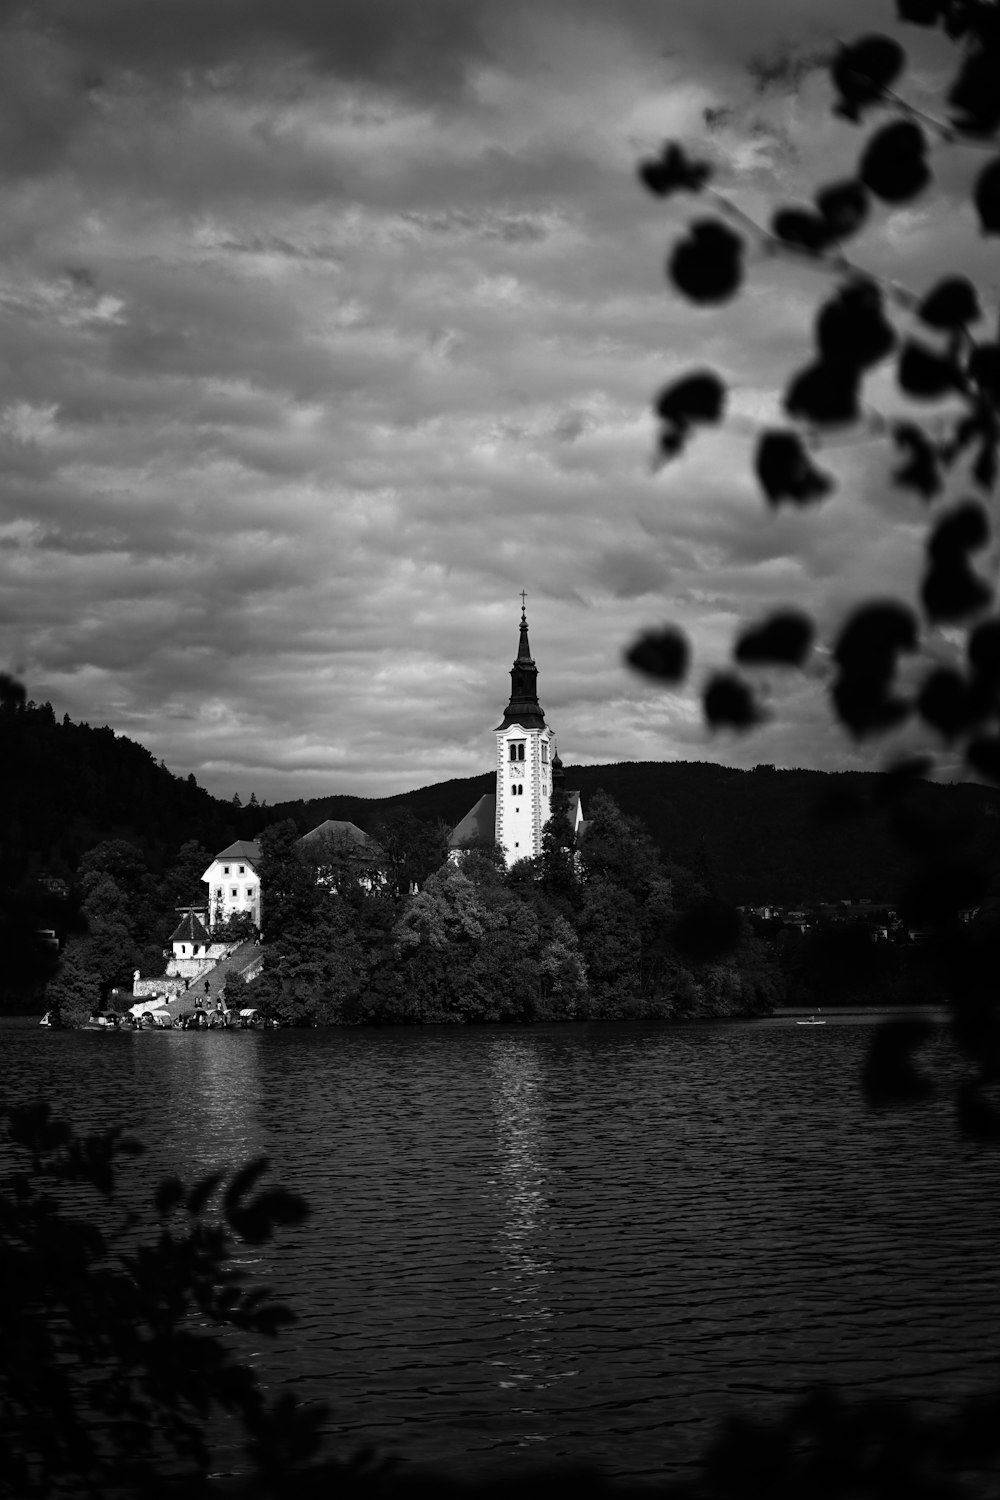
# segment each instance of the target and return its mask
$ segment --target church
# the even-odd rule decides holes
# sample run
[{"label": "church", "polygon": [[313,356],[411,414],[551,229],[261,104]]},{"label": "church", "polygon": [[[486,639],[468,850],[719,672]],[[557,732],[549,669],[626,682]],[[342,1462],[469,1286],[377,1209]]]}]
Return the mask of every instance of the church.
[{"label": "church", "polygon": [[508,868],[521,859],[533,858],[542,851],[542,830],[550,816],[553,793],[564,792],[567,798],[567,814],[576,838],[584,823],[579,791],[566,791],[562,763],[556,752],[555,736],[547,723],[537,695],[538,672],[530,650],[523,595],[518,650],[511,671],[511,694],[501,722],[495,729],[496,792],[484,795],[454,828],[448,840],[452,858],[469,847],[498,845],[503,849]]}]

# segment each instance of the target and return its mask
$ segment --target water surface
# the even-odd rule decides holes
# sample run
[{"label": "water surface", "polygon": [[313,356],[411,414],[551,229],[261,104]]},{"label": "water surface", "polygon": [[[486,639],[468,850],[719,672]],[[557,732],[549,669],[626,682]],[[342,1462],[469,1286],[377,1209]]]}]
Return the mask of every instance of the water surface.
[{"label": "water surface", "polygon": [[6,1025],[0,1032],[0,1082],[8,1101],[43,1096],[81,1126],[126,1125],[151,1148],[129,1175],[128,1193],[145,1195],[166,1170],[189,1176],[266,1153],[278,1178],[311,1201],[311,1221],[253,1254],[259,1274],[295,1306],[299,1326],[252,1354],[268,1383],[330,1404],[334,1448],[373,1444],[381,1451],[460,1473],[565,1459],[597,1461],[613,1474],[652,1477],[692,1463],[725,1410],[777,1411],[801,1386],[824,1379],[859,1393],[915,1397],[937,1410],[1000,1377],[1000,1273],[995,1247],[1000,1160],[959,1140],[945,1102],[910,1113],[871,1113],[860,1103],[857,1078],[873,1020],[851,1016],[814,1029],[783,1020],[674,1028],[623,1026],[192,1033],[63,1033]]}]

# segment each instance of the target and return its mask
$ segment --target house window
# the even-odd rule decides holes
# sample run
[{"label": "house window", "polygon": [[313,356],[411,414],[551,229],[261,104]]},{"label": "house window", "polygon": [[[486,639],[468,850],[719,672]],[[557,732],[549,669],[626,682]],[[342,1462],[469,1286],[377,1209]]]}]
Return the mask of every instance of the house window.
[{"label": "house window", "polygon": [[245,865],[241,864],[238,869],[238,873],[242,875],[245,874]]},{"label": "house window", "polygon": [[223,868],[224,874],[229,875],[230,873],[230,866],[226,864]]},{"label": "house window", "polygon": [[237,888],[233,887],[231,890],[231,896],[234,898],[238,895]]},{"label": "house window", "polygon": [[217,901],[221,901],[223,896],[223,888],[220,887],[215,889],[215,896]]},{"label": "house window", "polygon": [[180,951],[182,955],[186,953],[186,946],[182,943],[180,946]]},{"label": "house window", "polygon": [[254,896],[254,887],[247,887],[247,899],[252,901]]}]

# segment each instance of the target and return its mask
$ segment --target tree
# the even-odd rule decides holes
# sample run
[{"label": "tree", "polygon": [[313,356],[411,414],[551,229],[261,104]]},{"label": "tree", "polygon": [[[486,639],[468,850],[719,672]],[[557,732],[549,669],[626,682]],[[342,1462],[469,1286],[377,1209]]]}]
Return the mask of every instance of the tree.
[{"label": "tree", "polygon": [[233,912],[223,921],[214,927],[212,933],[213,941],[242,943],[254,939],[257,935],[257,929],[250,912]]},{"label": "tree", "polygon": [[588,992],[587,970],[576,934],[570,924],[563,916],[555,915],[539,955],[540,993],[535,1015],[538,1021],[573,1020],[583,1015]]},{"label": "tree", "polygon": [[[644,187],[664,201],[686,192],[707,197],[717,212],[695,220],[667,256],[667,274],[678,294],[707,310],[731,300],[746,280],[748,244],[814,268],[834,286],[815,314],[813,359],[790,376],[783,395],[784,422],[758,432],[752,467],[769,507],[820,505],[836,489],[833,475],[813,460],[826,434],[846,430],[887,440],[897,455],[893,482],[914,498],[914,517],[927,516],[916,607],[903,599],[881,597],[859,602],[830,640],[830,712],[855,739],[877,738],[907,722],[920,727],[931,752],[890,766],[883,801],[890,824],[913,856],[913,872],[899,897],[903,918],[933,930],[929,962],[944,976],[969,1068],[955,1095],[961,1127],[978,1138],[1000,1139],[1000,1116],[982,1090],[1000,1064],[1000,1029],[981,1020],[996,1009],[993,984],[1000,948],[971,943],[959,917],[986,894],[985,870],[964,851],[954,827],[935,825],[907,799],[908,788],[931,769],[937,744],[958,750],[969,772],[1000,785],[1000,619],[993,612],[994,584],[973,562],[991,540],[991,521],[985,502],[995,497],[1000,466],[1000,341],[984,320],[988,301],[959,267],[926,288],[900,289],[848,259],[843,248],[880,204],[891,209],[918,199],[932,181],[937,153],[963,153],[972,161],[971,220],[982,236],[1000,236],[1000,92],[1000,26],[997,5],[969,0],[896,0],[897,17],[905,24],[941,30],[960,55],[936,119],[910,106],[898,91],[908,60],[895,37],[871,34],[839,48],[829,66],[835,113],[855,126],[876,115],[876,127],[859,152],[853,176],[817,187],[811,205],[780,207],[765,230],[711,188],[712,167],[673,142],[639,168]],[[734,666],[710,674],[702,697],[708,724],[747,732],[764,717],[752,676],[759,667],[797,669],[808,663],[818,636],[816,623],[802,610],[780,609],[742,628],[733,645]],[[700,430],[724,420],[727,390],[721,375],[699,367],[672,381],[656,398],[661,459],[668,464]],[[912,1060],[918,1033],[899,1024],[875,1038],[864,1078],[869,1099],[885,1103],[920,1091]],[[681,631],[671,627],[649,630],[626,653],[632,666],[659,682],[677,683],[689,670],[691,651]],[[862,391],[874,372],[892,365],[900,410],[866,419]]]},{"label": "tree", "polygon": [[283,1189],[261,1189],[264,1162],[249,1162],[226,1183],[221,1172],[188,1189],[175,1177],[162,1182],[146,1215],[127,1211],[116,1198],[120,1172],[144,1148],[117,1129],[93,1136],[79,1136],[44,1105],[0,1111],[5,1174],[0,1184],[0,1427],[5,1466],[0,1492],[24,1500],[48,1500],[52,1495],[161,1494],[169,1487],[163,1468],[169,1464],[199,1493],[212,1468],[210,1420],[220,1408],[238,1415],[263,1477],[292,1472],[316,1453],[321,1412],[301,1413],[287,1397],[269,1403],[253,1369],[238,1362],[222,1330],[239,1327],[266,1339],[295,1320],[292,1313],[246,1281],[246,1248],[267,1242],[279,1226],[300,1224],[308,1214],[303,1200]]},{"label": "tree", "polygon": [[535,875],[540,889],[550,903],[568,916],[579,899],[579,885],[577,874],[574,831],[570,820],[568,795],[563,791],[555,789],[551,799],[550,816],[542,830],[541,850],[535,861]]},{"label": "tree", "polygon": [[85,1026],[90,1017],[99,1010],[101,999],[100,977],[90,957],[89,945],[86,939],[76,939],[67,944],[55,973],[46,986],[45,999],[49,1008],[55,1011],[63,1024],[72,1027]]},{"label": "tree", "polygon": [[313,871],[301,855],[298,830],[291,818],[263,829],[259,840],[261,855],[260,873],[264,940],[270,944],[280,940],[288,931],[309,923],[315,904],[315,880]]},{"label": "tree", "polygon": [[113,985],[129,983],[137,964],[138,950],[134,941],[129,902],[112,877],[98,869],[90,869],[83,875],[87,894],[80,910],[86,932],[68,941],[59,964],[46,989],[46,1002],[67,1025],[82,1025],[99,1009]]},{"label": "tree", "polygon": [[372,832],[384,855],[383,870],[393,894],[406,895],[413,886],[419,886],[445,863],[448,856],[448,827],[440,819],[433,824],[419,820],[405,805],[387,808],[384,815]]}]

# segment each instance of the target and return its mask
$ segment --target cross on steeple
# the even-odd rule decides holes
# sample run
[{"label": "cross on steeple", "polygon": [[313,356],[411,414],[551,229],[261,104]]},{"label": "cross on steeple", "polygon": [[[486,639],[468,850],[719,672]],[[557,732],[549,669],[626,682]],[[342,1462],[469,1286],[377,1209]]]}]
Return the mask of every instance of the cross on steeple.
[{"label": "cross on steeple", "polygon": [[526,593],[523,589],[520,593],[520,597],[522,598],[522,614],[525,614],[525,609]]}]

